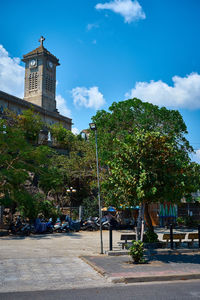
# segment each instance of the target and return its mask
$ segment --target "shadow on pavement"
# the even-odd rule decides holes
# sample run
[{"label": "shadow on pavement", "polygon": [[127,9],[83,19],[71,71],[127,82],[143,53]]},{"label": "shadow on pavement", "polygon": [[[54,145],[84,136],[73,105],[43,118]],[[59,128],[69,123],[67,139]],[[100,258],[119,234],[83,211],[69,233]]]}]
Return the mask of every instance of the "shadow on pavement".
[{"label": "shadow on pavement", "polygon": [[51,239],[52,237],[57,238],[64,236],[79,239],[81,238],[81,234],[80,234],[77,232],[73,233],[71,232],[69,233],[63,233],[45,234],[36,234],[28,236],[14,235],[9,235],[2,237],[0,237],[0,240],[16,240],[33,239],[38,239],[36,240],[45,239]]},{"label": "shadow on pavement", "polygon": [[171,255],[163,254],[161,255],[157,254],[157,255],[149,257],[149,261],[159,261],[163,263],[176,263],[193,264],[199,264],[200,266],[200,255],[198,254],[169,254]]}]

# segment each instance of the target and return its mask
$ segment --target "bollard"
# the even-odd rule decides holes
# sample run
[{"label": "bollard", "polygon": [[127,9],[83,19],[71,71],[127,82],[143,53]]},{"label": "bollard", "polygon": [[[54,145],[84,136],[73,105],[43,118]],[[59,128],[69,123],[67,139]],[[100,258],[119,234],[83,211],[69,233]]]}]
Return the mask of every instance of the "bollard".
[{"label": "bollard", "polygon": [[112,225],[110,225],[109,230],[109,250],[112,251]]},{"label": "bollard", "polygon": [[200,247],[200,225],[198,225],[198,233],[199,245],[199,249]]},{"label": "bollard", "polygon": [[173,226],[174,225],[170,224],[170,248],[173,249]]}]

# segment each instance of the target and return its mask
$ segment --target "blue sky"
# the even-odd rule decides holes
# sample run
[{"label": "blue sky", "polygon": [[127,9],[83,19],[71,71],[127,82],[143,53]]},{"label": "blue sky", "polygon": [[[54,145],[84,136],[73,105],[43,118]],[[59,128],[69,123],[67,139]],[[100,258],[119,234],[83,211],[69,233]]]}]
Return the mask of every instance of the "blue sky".
[{"label": "blue sky", "polygon": [[[107,109],[115,101],[120,101],[134,96],[161,106],[179,110],[183,116],[189,131],[188,138],[196,150],[200,149],[200,140],[199,134],[200,122],[200,41],[199,37],[200,23],[200,1],[196,0],[91,0],[59,0],[55,1],[45,0],[39,2],[31,1],[2,0],[0,4],[1,17],[0,22],[0,89],[6,92],[23,97],[24,64],[18,58],[39,46],[38,38],[42,35],[46,38],[44,46],[60,59],[61,64],[57,69],[57,99],[59,111],[64,114],[73,118],[74,130],[87,128],[91,117],[95,114],[97,109]],[[200,162],[200,150],[194,159]]]}]

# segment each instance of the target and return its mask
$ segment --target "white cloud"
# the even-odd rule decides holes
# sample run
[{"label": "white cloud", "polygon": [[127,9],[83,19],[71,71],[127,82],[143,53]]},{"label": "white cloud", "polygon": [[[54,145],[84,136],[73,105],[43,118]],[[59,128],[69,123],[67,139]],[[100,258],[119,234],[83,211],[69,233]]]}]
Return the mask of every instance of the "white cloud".
[{"label": "white cloud", "polygon": [[76,135],[78,135],[80,132],[78,128],[73,127],[72,129],[72,133]]},{"label": "white cloud", "polygon": [[87,30],[89,31],[95,28],[98,28],[100,26],[98,24],[92,23],[91,24],[87,24]]},{"label": "white cloud", "polygon": [[103,4],[101,3],[99,3],[94,7],[99,10],[103,10],[105,9],[110,10],[123,16],[124,18],[125,23],[130,23],[134,21],[136,21],[140,19],[145,19],[146,17],[144,12],[141,6],[137,0],[131,1],[133,0],[112,0],[114,1],[107,2]]},{"label": "white cloud", "polygon": [[160,106],[166,106],[179,108],[200,109],[200,75],[197,73],[192,73],[184,77],[174,76],[172,79],[173,83],[173,87],[160,80],[159,81],[141,82],[137,82],[134,88],[130,92],[125,95],[126,98],[132,98],[136,97],[144,101],[147,101]]},{"label": "white cloud", "polygon": [[102,93],[99,91],[98,87],[95,86],[88,89],[84,87],[77,87],[72,90],[72,94],[73,100],[74,105],[79,106],[83,106],[87,108],[91,108],[98,109],[104,105],[105,104],[105,100]]},{"label": "white cloud", "polygon": [[60,114],[65,116],[67,117],[71,117],[71,112],[69,108],[67,106],[66,101],[61,95],[57,95],[56,98],[57,108]]},{"label": "white cloud", "polygon": [[200,164],[200,149],[198,150],[196,150],[194,155],[193,153],[191,156],[192,161],[194,161]]},{"label": "white cloud", "polygon": [[23,97],[24,85],[24,74],[25,70],[24,67],[20,66],[20,58],[14,58],[10,57],[8,52],[6,50],[1,44],[0,46],[0,90],[1,90],[10,94],[12,94],[21,98]]}]

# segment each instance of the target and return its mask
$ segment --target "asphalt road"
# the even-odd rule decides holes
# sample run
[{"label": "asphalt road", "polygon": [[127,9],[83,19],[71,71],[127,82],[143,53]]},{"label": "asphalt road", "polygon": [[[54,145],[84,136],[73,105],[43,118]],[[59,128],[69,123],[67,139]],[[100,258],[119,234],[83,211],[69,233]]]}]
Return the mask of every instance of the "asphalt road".
[{"label": "asphalt road", "polygon": [[73,289],[63,290],[27,292],[11,293],[4,293],[0,294],[0,300],[23,300],[27,299],[31,300],[33,299],[40,300],[60,300],[64,299],[71,300],[84,300],[93,299],[116,300],[120,299],[133,300],[158,300],[177,300],[175,299],[184,300],[191,300],[200,299],[200,280],[193,280],[195,281],[173,282],[174,283],[169,282],[152,284],[153,283],[145,284],[119,285],[114,286],[110,287],[99,288]]}]

